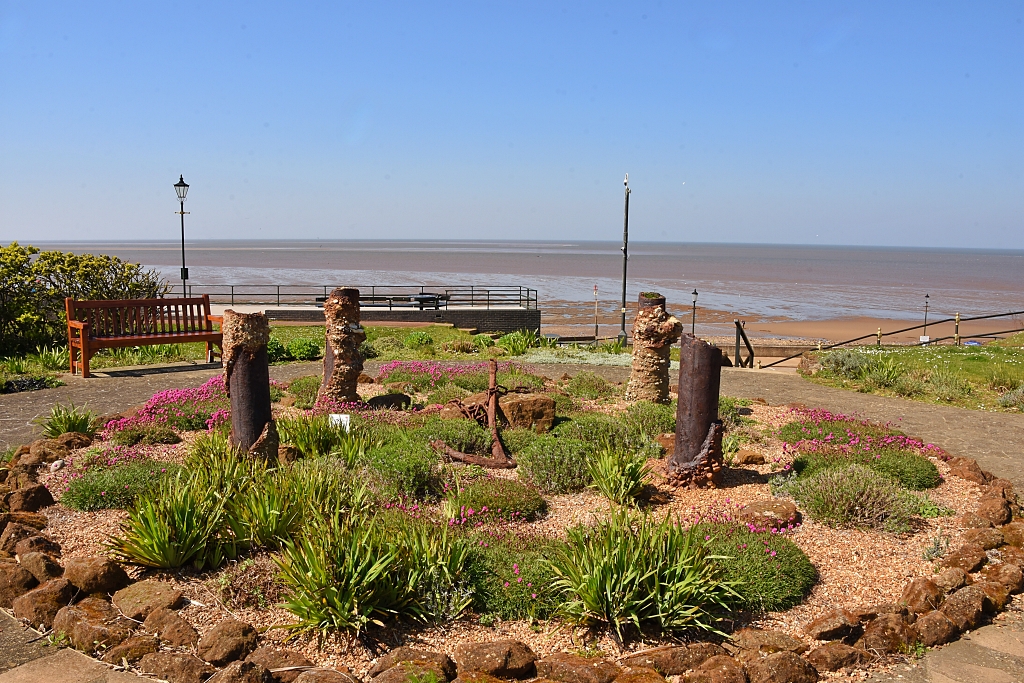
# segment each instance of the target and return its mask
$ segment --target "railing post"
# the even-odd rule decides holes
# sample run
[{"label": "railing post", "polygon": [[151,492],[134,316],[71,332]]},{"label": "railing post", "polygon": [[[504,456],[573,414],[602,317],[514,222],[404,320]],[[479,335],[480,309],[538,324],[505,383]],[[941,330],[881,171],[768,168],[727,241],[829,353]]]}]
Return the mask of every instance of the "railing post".
[{"label": "railing post", "polygon": [[234,295],[234,285],[230,285],[230,295],[231,303],[233,306],[235,302]]},{"label": "railing post", "polygon": [[882,333],[880,327],[878,327],[877,330],[877,341],[876,346],[881,346]]},{"label": "railing post", "polygon": [[734,323],[736,327],[735,340],[735,346],[734,367],[744,367],[740,358],[740,331],[739,320],[735,318]]},{"label": "railing post", "polygon": [[960,337],[959,330],[960,318],[960,314],[958,311],[955,315],[955,320],[954,343],[958,347],[960,344]]},{"label": "railing post", "polygon": [[280,306],[280,285],[276,285],[277,293],[277,305]]}]

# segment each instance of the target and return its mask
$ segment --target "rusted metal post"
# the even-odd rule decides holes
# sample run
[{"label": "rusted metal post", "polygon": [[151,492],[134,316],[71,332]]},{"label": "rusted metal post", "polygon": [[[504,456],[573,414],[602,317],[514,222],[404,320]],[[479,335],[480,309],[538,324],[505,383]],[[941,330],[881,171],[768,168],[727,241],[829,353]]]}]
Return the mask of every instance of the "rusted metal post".
[{"label": "rusted metal post", "polygon": [[501,440],[497,425],[497,419],[500,409],[498,401],[499,389],[497,383],[497,362],[494,358],[489,360],[489,386],[488,391],[487,414],[488,427],[492,434],[492,458],[501,466],[509,464],[511,460]]},{"label": "rusted metal post", "polygon": [[363,368],[363,359],[358,349],[367,336],[360,323],[359,290],[354,288],[335,288],[324,302],[324,311],[326,326],[326,342],[323,377],[318,398],[326,398],[335,403],[358,402],[360,398],[356,390],[358,378]]},{"label": "rusted metal post", "polygon": [[723,433],[722,423],[718,419],[718,405],[722,359],[722,351],[691,335],[683,335],[681,342],[679,386],[675,448],[668,460],[669,479],[675,484],[692,488],[703,485],[714,486],[722,464],[721,440]]},{"label": "rusted metal post", "polygon": [[639,307],[633,326],[633,339],[632,370],[625,397],[629,401],[644,400],[660,403],[669,403],[669,378],[671,345],[679,338],[682,331],[682,323],[665,311],[665,298],[659,294],[651,292],[642,292],[639,297]]},{"label": "rusted metal post", "polygon": [[276,458],[279,442],[276,426],[272,417],[271,407],[267,345],[269,338],[269,324],[264,313],[237,313],[229,309],[224,312],[222,327],[223,336],[224,380],[231,406],[231,425],[230,444],[250,454],[266,458]]}]

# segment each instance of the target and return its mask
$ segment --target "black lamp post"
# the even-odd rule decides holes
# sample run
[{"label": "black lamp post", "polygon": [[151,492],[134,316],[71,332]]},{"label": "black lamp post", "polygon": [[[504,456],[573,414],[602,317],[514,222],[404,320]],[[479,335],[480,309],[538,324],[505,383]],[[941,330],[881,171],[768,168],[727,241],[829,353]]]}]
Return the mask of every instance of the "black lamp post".
[{"label": "black lamp post", "polygon": [[923,332],[922,336],[927,336],[927,321],[929,306],[929,294],[925,294],[924,321]]},{"label": "black lamp post", "polygon": [[629,199],[631,191],[628,185],[628,173],[626,173],[624,180],[625,191],[624,204],[624,221],[623,244],[621,249],[623,253],[622,292],[621,309],[621,328],[618,336],[620,341],[625,343],[626,337],[626,298],[627,274],[628,250],[628,223]]},{"label": "black lamp post", "polygon": [[188,270],[185,265],[185,248],[184,225],[184,215],[190,212],[184,212],[184,204],[189,186],[184,181],[181,175],[179,181],[173,185],[180,203],[180,211],[178,212],[181,216],[181,252],[182,258],[181,277],[183,288],[183,297],[187,297],[187,290],[186,285],[188,278]]},{"label": "black lamp post", "polygon": [[693,307],[691,323],[691,335],[695,335],[695,323],[696,305],[698,297],[698,292],[695,288],[692,293],[692,297]]}]

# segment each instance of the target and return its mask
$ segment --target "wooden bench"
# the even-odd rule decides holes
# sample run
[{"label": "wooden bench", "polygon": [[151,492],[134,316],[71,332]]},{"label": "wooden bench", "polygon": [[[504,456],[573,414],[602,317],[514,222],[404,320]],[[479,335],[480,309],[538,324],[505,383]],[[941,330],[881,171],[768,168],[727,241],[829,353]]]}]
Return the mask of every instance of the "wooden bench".
[{"label": "wooden bench", "polygon": [[68,344],[71,374],[81,369],[83,377],[89,377],[89,359],[97,349],[195,342],[205,342],[208,362],[214,362],[214,345],[222,347],[222,333],[213,329],[213,323],[221,323],[222,317],[211,315],[209,294],[201,297],[182,298],[78,301],[67,297]]}]

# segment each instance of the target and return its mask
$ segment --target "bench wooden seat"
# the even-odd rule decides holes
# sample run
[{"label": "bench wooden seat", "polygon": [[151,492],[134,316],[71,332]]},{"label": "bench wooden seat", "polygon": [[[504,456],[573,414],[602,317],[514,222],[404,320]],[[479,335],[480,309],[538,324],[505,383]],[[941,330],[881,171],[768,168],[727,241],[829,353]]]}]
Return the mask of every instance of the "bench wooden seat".
[{"label": "bench wooden seat", "polygon": [[213,329],[213,324],[221,322],[222,318],[211,314],[209,294],[201,297],[146,299],[81,301],[67,298],[68,344],[71,374],[80,369],[83,377],[89,377],[89,358],[99,349],[196,342],[206,342],[207,362],[214,362],[215,347],[222,347],[222,333]]}]

